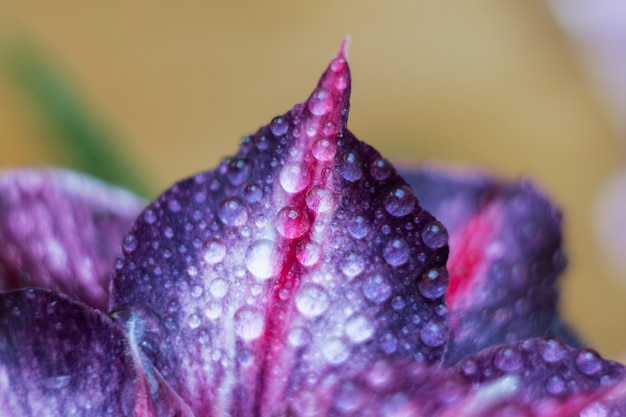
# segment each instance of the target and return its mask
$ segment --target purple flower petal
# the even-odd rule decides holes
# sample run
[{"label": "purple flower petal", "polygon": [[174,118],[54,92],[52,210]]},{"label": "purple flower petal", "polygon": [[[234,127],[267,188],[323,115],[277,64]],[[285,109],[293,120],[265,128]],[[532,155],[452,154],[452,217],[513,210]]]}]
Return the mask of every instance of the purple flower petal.
[{"label": "purple flower petal", "polygon": [[319,399],[332,388],[337,375],[348,375],[378,357],[401,358],[430,365],[440,362],[447,341],[448,323],[444,297],[447,275],[444,267],[448,250],[444,231],[423,244],[421,235],[436,222],[431,215],[420,208],[411,189],[375,150],[355,138],[345,127],[349,107],[350,76],[343,49],[325,72],[310,98],[243,141],[239,154],[224,161],[215,171],[203,173],[175,185],[148,207],[124,242],[124,256],[118,263],[113,288],[113,307],[139,315],[149,330],[145,339],[157,367],[168,381],[192,406],[197,415],[272,415],[285,411],[285,398]]},{"label": "purple flower petal", "polygon": [[316,404],[321,406],[317,415],[350,416],[431,416],[448,417],[465,416],[469,417],[524,416],[560,417],[583,416],[622,416],[626,411],[626,369],[621,364],[601,359],[595,351],[572,349],[556,339],[543,338],[529,340],[516,344],[493,347],[464,359],[455,366],[447,370],[428,368],[412,363],[384,360],[375,361],[364,367],[359,377],[342,379],[336,390],[328,394]]},{"label": "purple flower petal", "polygon": [[448,229],[451,250],[448,265],[450,284],[446,295],[451,321],[451,334],[450,345],[446,354],[446,362],[453,363],[465,356],[492,345],[514,342],[537,336],[555,335],[565,338],[569,343],[576,344],[576,339],[558,317],[556,308],[557,294],[556,280],[566,264],[561,249],[561,213],[535,188],[527,180],[509,184],[498,182],[484,174],[470,174],[466,171],[454,173],[430,168],[417,171],[404,171],[403,176],[412,186],[421,204],[435,215]]},{"label": "purple flower petal", "polygon": [[72,415],[89,416],[192,416],[190,410],[168,386],[143,355],[135,342],[142,329],[136,327],[129,337],[104,314],[83,304],[44,289],[25,289],[0,294],[0,416],[38,416],[63,417]]},{"label": "purple flower petal", "polygon": [[21,169],[0,173],[0,290],[16,289],[23,287],[41,287],[54,289],[102,310],[107,309],[110,278],[115,258],[121,251],[120,242],[145,204],[142,200],[125,191],[73,172],[50,169]]}]

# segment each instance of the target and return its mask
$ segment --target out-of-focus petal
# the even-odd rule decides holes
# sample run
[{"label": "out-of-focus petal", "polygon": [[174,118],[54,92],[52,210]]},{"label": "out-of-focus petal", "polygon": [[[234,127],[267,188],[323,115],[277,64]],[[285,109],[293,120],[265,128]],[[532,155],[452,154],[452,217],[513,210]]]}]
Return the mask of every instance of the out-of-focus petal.
[{"label": "out-of-focus petal", "polygon": [[243,141],[239,154],[225,161],[214,171],[203,173],[175,185],[146,209],[124,242],[124,256],[118,263],[113,289],[113,305],[121,311],[132,310],[147,323],[146,344],[152,347],[154,363],[176,390],[189,401],[198,415],[301,415],[334,388],[338,375],[347,376],[377,357],[404,358],[419,364],[439,364],[447,341],[448,323],[444,297],[446,285],[447,235],[433,217],[418,205],[411,189],[376,151],[358,140],[346,128],[351,75],[342,51],[327,69],[310,98]]},{"label": "out-of-focus petal", "polygon": [[554,338],[538,338],[514,344],[493,347],[466,358],[450,369],[433,369],[402,361],[379,360],[365,366],[358,378],[343,379],[337,384],[338,388],[320,401],[324,415],[343,416],[372,416],[514,417],[624,416],[626,412],[626,371],[623,365],[602,359],[595,351],[571,348]]},{"label": "out-of-focus petal", "polygon": [[127,191],[104,184],[96,180],[77,173],[55,169],[19,169],[0,173],[0,289],[6,290],[24,287],[40,287],[54,289],[99,309],[107,309],[109,285],[115,257],[121,253],[121,241],[146,203]]},{"label": "out-of-focus petal", "polygon": [[105,416],[192,416],[190,410],[153,369],[136,344],[136,334],[143,330],[135,327],[129,337],[110,319],[98,310],[45,289],[24,289],[0,293],[0,416],[36,416],[63,417],[75,415],[100,417]]},{"label": "out-of-focus petal", "polygon": [[542,193],[526,180],[509,183],[499,182],[487,175],[469,170],[453,171],[429,167],[419,170],[406,170],[401,173],[412,186],[420,203],[447,227],[450,238],[450,257],[447,265],[450,281],[446,295],[451,323],[451,336],[446,361],[452,364],[467,355],[496,344],[511,343],[533,337],[551,335],[562,337],[572,344],[578,344],[576,338],[561,321],[557,314],[557,277],[564,270],[565,262],[561,247],[561,214]]}]

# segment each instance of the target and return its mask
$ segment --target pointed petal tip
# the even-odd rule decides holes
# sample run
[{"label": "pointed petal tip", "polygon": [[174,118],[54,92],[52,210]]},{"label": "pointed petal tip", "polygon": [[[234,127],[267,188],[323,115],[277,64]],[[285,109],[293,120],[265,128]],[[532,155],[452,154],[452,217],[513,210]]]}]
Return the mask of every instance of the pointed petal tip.
[{"label": "pointed petal tip", "polygon": [[350,35],[346,35],[343,40],[340,47],[339,51],[336,57],[336,59],[342,59],[346,60],[350,43],[351,43],[351,37]]}]

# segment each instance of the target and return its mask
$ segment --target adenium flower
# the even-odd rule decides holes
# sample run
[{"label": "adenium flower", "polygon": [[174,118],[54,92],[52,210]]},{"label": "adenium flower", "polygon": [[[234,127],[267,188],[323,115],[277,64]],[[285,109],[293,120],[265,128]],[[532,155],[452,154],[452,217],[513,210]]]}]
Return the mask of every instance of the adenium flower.
[{"label": "adenium flower", "polygon": [[625,368],[582,346],[558,317],[556,279],[564,267],[560,232],[561,214],[529,182],[501,183],[483,174],[432,168],[398,171],[373,148],[358,140],[346,127],[349,105],[350,75],[343,45],[308,99],[244,139],[236,156],[224,159],[217,168],[178,182],[145,208],[142,200],[77,174],[52,170],[21,170],[5,173],[0,180],[0,313],[0,414],[8,416],[441,416],[626,416]]}]

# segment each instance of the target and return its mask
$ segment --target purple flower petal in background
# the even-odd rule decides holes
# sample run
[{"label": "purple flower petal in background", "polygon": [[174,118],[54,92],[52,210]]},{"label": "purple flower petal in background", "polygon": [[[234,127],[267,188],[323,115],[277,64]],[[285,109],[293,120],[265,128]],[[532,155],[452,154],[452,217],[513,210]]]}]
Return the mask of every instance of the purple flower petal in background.
[{"label": "purple flower petal in background", "polygon": [[420,235],[437,223],[430,214],[420,208],[410,188],[374,149],[355,138],[346,128],[350,88],[350,76],[343,49],[326,70],[310,98],[243,141],[239,154],[225,160],[215,172],[205,172],[175,185],[145,210],[124,242],[124,256],[117,264],[111,304],[117,309],[131,308],[152,328],[150,339],[156,367],[199,415],[290,415],[327,400],[325,393],[334,390],[336,375],[349,375],[379,357],[402,358],[430,366],[440,363],[447,340],[448,322],[444,296],[447,278],[444,266],[448,252],[445,230],[424,243]]},{"label": "purple flower petal in background", "polygon": [[468,357],[449,369],[427,369],[414,363],[381,360],[366,366],[358,378],[342,379],[339,390],[334,393],[334,403],[320,415],[347,416],[402,416],[479,417],[512,416],[522,417],[621,416],[626,408],[625,382],[626,369],[618,363],[601,359],[595,351],[572,348],[553,338],[530,339],[516,344],[496,346]]},{"label": "purple flower petal in background", "polygon": [[18,169],[0,174],[0,289],[5,290],[26,287],[41,287],[53,289],[105,311],[108,303],[110,276],[115,258],[121,253],[121,243],[122,239],[145,204],[142,200],[128,192],[76,173],[55,169]]},{"label": "purple flower petal in background", "polygon": [[0,416],[39,416],[62,417],[74,415],[87,416],[192,416],[190,410],[167,385],[144,356],[136,342],[142,329],[136,328],[127,334],[102,312],[45,289],[24,289],[0,294]]},{"label": "purple flower petal in background", "polygon": [[[566,265],[561,246],[561,213],[533,186],[525,180],[513,183],[499,182],[484,174],[428,168],[418,170],[404,170],[403,175],[412,186],[421,204],[447,226],[450,237],[450,258],[447,265],[450,281],[446,296],[451,322],[451,338],[445,361],[453,364],[463,357],[487,347],[502,343],[511,343],[538,336],[555,335],[563,338],[572,344],[579,344],[557,315],[557,278]],[[428,233],[422,237],[428,239]]]}]

